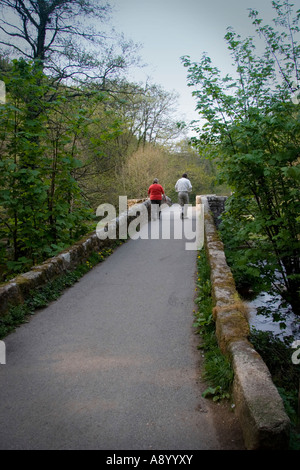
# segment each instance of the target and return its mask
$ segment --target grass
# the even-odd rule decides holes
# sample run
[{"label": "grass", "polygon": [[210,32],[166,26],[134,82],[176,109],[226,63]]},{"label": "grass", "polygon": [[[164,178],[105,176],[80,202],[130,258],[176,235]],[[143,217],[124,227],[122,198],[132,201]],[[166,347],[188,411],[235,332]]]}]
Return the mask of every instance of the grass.
[{"label": "grass", "polygon": [[206,256],[205,250],[198,251],[197,264],[196,297],[195,302],[198,310],[194,312],[195,316],[194,326],[197,332],[201,337],[201,341],[199,347],[204,353],[204,368],[203,379],[207,382],[208,387],[203,393],[203,397],[209,397],[216,401],[230,398],[232,385],[234,376],[230,361],[223,355],[219,348],[215,332],[215,324],[212,313],[213,307],[211,292],[210,269]]},{"label": "grass", "polygon": [[110,248],[105,248],[97,252],[94,252],[86,261],[82,263],[75,269],[50,281],[44,286],[38,288],[30,292],[28,297],[22,304],[11,307],[6,315],[0,317],[0,339],[5,337],[23,323],[29,322],[30,315],[36,314],[37,309],[46,307],[51,302],[59,298],[63,291],[67,288],[75,284],[79,279],[96,265],[103,261],[109,256],[111,255],[115,247],[123,243],[116,240],[116,244]]}]

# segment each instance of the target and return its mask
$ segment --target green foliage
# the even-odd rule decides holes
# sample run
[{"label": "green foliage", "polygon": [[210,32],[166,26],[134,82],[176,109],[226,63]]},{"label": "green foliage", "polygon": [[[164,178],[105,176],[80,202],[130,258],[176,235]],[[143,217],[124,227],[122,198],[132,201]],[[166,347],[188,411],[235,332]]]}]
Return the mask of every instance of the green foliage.
[{"label": "green foliage", "polygon": [[291,426],[290,441],[289,446],[290,450],[300,450],[300,441],[299,422],[298,399],[298,390],[289,391],[283,388],[277,387],[284,404],[285,410],[291,421]]},{"label": "green foliage", "polygon": [[256,351],[260,354],[267,364],[273,378],[274,383],[278,386],[292,392],[298,390],[300,375],[300,366],[292,363],[293,348],[290,346],[294,338],[288,337],[283,340],[279,337],[271,332],[260,331],[252,328],[251,333],[250,340]]},{"label": "green foliage", "polygon": [[6,240],[6,249],[2,248],[3,257],[1,261],[4,280],[10,277],[16,272],[27,270],[35,263],[55,254],[83,234],[85,230],[85,221],[89,219],[91,214],[75,177],[75,172],[82,164],[76,157],[75,144],[70,145],[79,126],[84,127],[81,113],[70,118],[63,127],[55,118],[65,104],[65,97],[52,87],[52,83],[34,63],[14,60],[11,68],[3,77],[6,83],[7,95],[7,103],[1,106],[1,125],[0,142],[2,149],[0,164],[0,240]]},{"label": "green foliage", "polygon": [[199,309],[195,313],[195,321],[194,326],[201,337],[201,345],[198,347],[204,351],[204,368],[203,379],[209,383],[209,387],[203,392],[203,397],[211,397],[215,402],[224,399],[229,399],[234,376],[230,361],[223,355],[219,349],[215,333],[215,324],[212,315],[212,309],[213,307],[211,294],[210,271],[209,265],[206,258],[205,251],[203,250],[198,252],[197,265],[197,295],[195,301]]},{"label": "green foliage", "polygon": [[300,103],[292,100],[293,84],[298,82],[300,48],[297,42],[299,15],[292,18],[292,7],[287,3],[272,2],[277,14],[277,31],[267,26],[263,27],[255,12],[250,12],[258,33],[265,38],[266,51],[257,57],[254,38],[242,39],[230,28],[225,37],[236,66],[236,77],[222,77],[220,71],[212,65],[211,59],[204,54],[200,63],[193,63],[188,56],[181,59],[188,70],[189,85],[195,88],[193,94],[197,100],[197,108],[205,123],[202,128],[198,128],[199,138],[193,140],[196,146],[207,150],[219,165],[221,180],[229,185],[234,193],[228,202],[226,219],[222,230],[231,249],[237,250],[236,259],[239,265],[238,277],[258,280],[260,276],[272,283],[276,270],[280,275],[280,283],[276,284],[281,293],[292,305],[296,314],[300,311],[300,267],[299,256],[300,252],[299,185]]},{"label": "green foliage", "polygon": [[[206,258],[205,251],[203,250],[198,252],[197,263],[197,270],[196,295],[195,302],[197,306],[196,320],[193,327],[200,328],[199,332],[205,331],[206,335],[211,333],[215,331],[214,324],[212,315],[212,311],[213,307],[211,293],[210,268]],[[202,331],[201,327],[205,327]]]},{"label": "green foliage", "polygon": [[203,376],[204,380],[213,385],[207,388],[203,394],[204,397],[213,396],[213,401],[217,401],[221,399],[227,398],[229,399],[234,376],[230,361],[221,353],[216,345],[215,347],[211,347],[205,354],[205,368]]},{"label": "green foliage", "polygon": [[251,197],[236,197],[232,196],[227,200],[226,207],[226,212],[222,217],[222,222],[220,226],[220,234],[224,243],[227,261],[230,266],[233,273],[236,284],[238,290],[242,291],[249,288],[256,293],[263,291],[270,291],[272,285],[276,285],[277,279],[276,274],[278,267],[278,262],[276,257],[270,252],[268,240],[261,232],[261,225],[258,218],[250,214],[254,212],[253,203]]}]

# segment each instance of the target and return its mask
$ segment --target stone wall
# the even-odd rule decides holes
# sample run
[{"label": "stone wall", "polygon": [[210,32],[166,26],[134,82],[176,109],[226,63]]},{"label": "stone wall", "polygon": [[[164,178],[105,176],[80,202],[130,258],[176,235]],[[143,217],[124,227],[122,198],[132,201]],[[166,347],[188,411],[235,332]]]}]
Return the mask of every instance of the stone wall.
[{"label": "stone wall", "polygon": [[225,205],[227,198],[227,196],[206,195],[207,201],[214,220],[214,222],[217,228],[219,227],[221,221],[220,218],[221,214],[223,213],[225,209]]},{"label": "stone wall", "polygon": [[[92,253],[98,251],[102,248],[113,244],[115,240],[108,238],[101,240],[95,231],[86,236],[76,243],[56,256],[49,259],[37,266],[34,266],[30,271],[19,275],[10,281],[0,285],[0,316],[5,315],[10,307],[23,303],[28,296],[29,292],[41,286],[45,285],[49,281],[69,271],[73,270],[80,264],[87,260]],[[150,217],[150,201],[146,200],[140,204],[136,204],[136,199],[132,205],[130,199],[128,202],[128,211],[121,214],[110,222],[110,226],[114,226],[118,235],[118,229],[121,223],[129,225],[131,221],[135,219],[140,206],[145,206],[140,209],[147,209],[148,213],[148,217]],[[100,232],[107,232],[108,226],[102,228]]]},{"label": "stone wall", "polygon": [[[223,244],[218,235],[209,201],[211,197],[199,196],[195,202],[204,204],[205,234],[205,247],[211,269],[211,278],[214,307],[213,313],[216,326],[216,334],[221,351],[231,359],[234,372],[233,396],[236,407],[236,412],[242,428],[246,449],[269,449],[274,450],[287,448],[289,440],[290,421],[285,412],[282,400],[271,378],[270,372],[260,356],[254,349],[248,339],[249,335],[249,324],[247,318],[247,310],[239,298],[231,271],[227,264]],[[214,207],[218,205],[217,196],[214,196]],[[223,197],[220,206],[224,203]]]}]

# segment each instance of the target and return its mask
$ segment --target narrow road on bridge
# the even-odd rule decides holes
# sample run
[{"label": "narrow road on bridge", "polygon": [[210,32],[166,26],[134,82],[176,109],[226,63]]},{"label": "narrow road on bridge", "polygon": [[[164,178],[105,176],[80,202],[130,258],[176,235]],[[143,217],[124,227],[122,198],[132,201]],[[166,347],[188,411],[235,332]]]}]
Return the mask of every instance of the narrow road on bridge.
[{"label": "narrow road on bridge", "polygon": [[[168,450],[243,449],[240,430],[233,413],[200,396],[207,385],[201,382],[201,355],[197,347],[199,340],[193,328],[196,262],[197,251],[185,249],[185,239],[144,239],[130,240],[121,246],[107,259],[93,269],[57,300],[39,312],[5,339],[6,349],[6,365],[0,365],[0,449],[45,449]],[[151,226],[157,228],[163,221],[155,221]],[[187,224],[187,220],[181,221],[178,217],[177,224]]]}]

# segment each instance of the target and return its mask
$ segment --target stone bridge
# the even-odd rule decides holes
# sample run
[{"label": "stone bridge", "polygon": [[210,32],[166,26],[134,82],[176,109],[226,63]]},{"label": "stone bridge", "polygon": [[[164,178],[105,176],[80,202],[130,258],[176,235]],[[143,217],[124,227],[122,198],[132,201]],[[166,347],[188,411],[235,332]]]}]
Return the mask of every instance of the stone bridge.
[{"label": "stone bridge", "polygon": [[[189,222],[174,215],[174,235],[160,240],[159,226],[172,208],[162,212],[162,221],[151,222],[150,200],[138,200],[109,224],[90,234],[68,249],[0,287],[0,315],[6,315],[9,307],[23,302],[31,291],[85,262],[92,253],[113,243],[105,234],[113,230],[119,236],[122,223],[127,227],[144,213],[145,218],[138,244],[132,240],[121,247],[104,263],[90,272],[64,295],[65,299],[56,301],[4,339],[7,355],[5,365],[0,365],[1,420],[7,424],[0,432],[0,448],[32,449],[51,448],[154,449],[224,449],[236,448],[257,449],[284,449],[288,446],[289,422],[280,397],[264,362],[248,341],[249,327],[244,307],[238,297],[232,275],[226,261],[223,245],[217,234],[218,217],[224,209],[225,197],[208,195],[196,197],[196,207],[191,210],[189,232],[182,230]],[[191,334],[196,253],[203,243],[210,263],[216,333],[221,351],[230,358],[234,371],[234,392],[235,413],[243,435],[243,444],[225,443],[226,425],[217,426],[207,422],[211,411],[200,397],[195,372],[198,359],[187,341]],[[194,233],[199,245],[186,247]],[[139,422],[129,423],[133,416],[139,415]],[[124,370],[127,375],[118,383],[118,377]],[[133,394],[133,399],[125,398],[121,393]],[[91,388],[87,393],[84,377]],[[205,411],[201,415],[195,409]],[[105,389],[109,382],[111,389]]]}]

